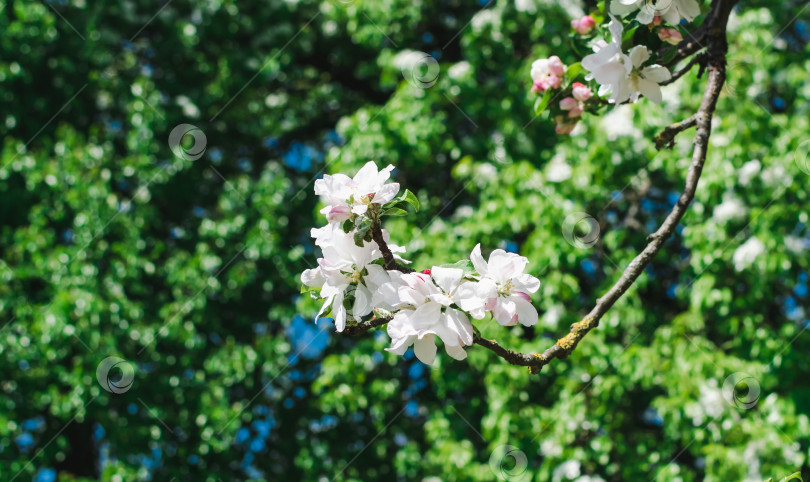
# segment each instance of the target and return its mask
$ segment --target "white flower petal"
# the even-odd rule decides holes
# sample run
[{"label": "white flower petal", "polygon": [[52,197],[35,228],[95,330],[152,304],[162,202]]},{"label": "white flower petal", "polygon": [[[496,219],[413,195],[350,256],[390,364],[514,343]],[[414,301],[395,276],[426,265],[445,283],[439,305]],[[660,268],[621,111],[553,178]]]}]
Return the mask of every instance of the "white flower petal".
[{"label": "white flower petal", "polygon": [[470,258],[472,263],[479,275],[484,276],[488,275],[488,268],[486,262],[481,254],[481,248],[479,242],[475,247],[471,253]]},{"label": "white flower petal", "polygon": [[367,287],[360,283],[354,291],[355,300],[351,314],[353,318],[358,319],[371,313],[373,307],[371,303],[372,294]]},{"label": "white flower petal", "polygon": [[417,307],[408,319],[417,331],[424,333],[433,329],[434,329],[439,320],[441,313],[442,305],[434,302],[429,302]]},{"label": "white flower petal", "polygon": [[447,308],[445,313],[448,326],[456,335],[457,339],[455,343],[448,343],[448,341],[442,338],[446,345],[455,345],[460,341],[462,345],[471,345],[473,341],[473,328],[467,316],[461,311],[451,308]]},{"label": "white flower petal", "polygon": [[431,269],[431,276],[436,284],[446,293],[452,293],[460,282],[463,276],[463,269],[434,266]]},{"label": "white flower petal", "polygon": [[426,335],[415,340],[414,345],[414,353],[419,360],[427,365],[431,365],[435,359],[437,348],[435,344],[435,339],[433,335]]},{"label": "white flower petal", "polygon": [[457,346],[445,345],[445,349],[448,354],[453,358],[457,360],[462,360],[466,359],[467,355],[466,351],[461,346]]},{"label": "white flower petal", "polygon": [[493,316],[500,325],[505,326],[512,326],[518,323],[514,318],[517,312],[517,308],[515,302],[506,297],[499,297],[492,311]]},{"label": "white flower petal", "polygon": [[408,347],[412,345],[416,339],[416,335],[412,335],[399,338],[392,339],[392,345],[390,348],[386,348],[385,350],[398,355],[403,355],[407,351]]},{"label": "white flower petal", "polygon": [[513,285],[515,290],[530,293],[534,293],[539,289],[540,285],[540,281],[535,277],[531,275],[523,273],[517,276],[513,280]]},{"label": "white flower petal", "polygon": [[662,95],[660,87],[657,83],[641,78],[637,82],[638,91],[652,102],[656,103],[660,103],[662,100]]},{"label": "white flower petal", "polygon": [[634,67],[639,67],[650,58],[650,53],[646,46],[637,45],[630,50],[628,55]]},{"label": "white flower petal", "polygon": [[656,65],[649,66],[644,68],[641,73],[643,77],[654,82],[659,83],[669,80],[671,78],[671,74],[669,70],[665,67],[656,64]]},{"label": "white flower petal", "polygon": [[376,192],[372,201],[377,204],[385,204],[389,202],[394,199],[399,191],[400,187],[399,183],[390,183],[384,185],[378,190]]},{"label": "white flower petal", "polygon": [[303,272],[301,276],[301,280],[304,285],[316,288],[320,288],[325,284],[325,279],[319,267],[312,269],[308,269]]},{"label": "white flower petal", "polygon": [[538,320],[538,312],[530,302],[517,295],[513,295],[509,299],[515,303],[519,323],[525,326],[532,326],[536,324]]},{"label": "white flower petal", "polygon": [[347,315],[345,307],[343,305],[344,298],[344,294],[342,291],[335,295],[332,305],[333,316],[337,332],[341,332],[344,330],[346,323]]}]

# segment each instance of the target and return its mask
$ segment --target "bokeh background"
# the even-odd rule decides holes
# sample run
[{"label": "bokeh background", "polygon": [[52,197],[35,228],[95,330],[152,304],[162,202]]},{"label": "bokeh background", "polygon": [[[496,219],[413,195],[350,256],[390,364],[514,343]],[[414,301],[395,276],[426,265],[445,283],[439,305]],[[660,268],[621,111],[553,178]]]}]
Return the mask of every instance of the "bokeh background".
[{"label": "bokeh background", "polygon": [[[532,375],[475,346],[462,363],[441,354],[434,367],[387,353],[384,329],[354,338],[336,335],[329,320],[312,321],[320,303],[300,293],[299,274],[319,256],[308,235],[311,227],[322,224],[311,183],[325,172],[353,172],[369,160],[396,165],[395,179],[418,194],[422,210],[385,226],[420,268],[464,258],[476,243],[525,254],[543,285],[533,298],[542,318],[535,328],[483,326],[483,334],[519,351],[539,352],[568,330],[619,275],[678,198],[691,146],[690,133],[682,134],[671,151],[656,152],[651,139],[660,128],[693,113],[703,92],[696,70],[666,91],[660,107],[644,101],[586,119],[576,135],[557,137],[549,120],[534,116],[529,69],[533,59],[557,54],[568,64],[582,57],[568,45],[569,20],[589,5],[535,0],[120,1],[114,2],[4,0],[0,9],[0,441],[0,480],[358,480],[717,481],[778,479],[799,470],[810,477],[810,331],[808,198],[810,9],[806,1],[743,1],[730,20],[729,82],[719,103],[705,173],[682,227],[632,288],[569,358]],[[573,213],[586,213],[598,222],[596,242],[567,242],[562,223]],[[173,153],[168,137],[178,124],[194,125],[205,138],[197,146],[188,135]]]}]

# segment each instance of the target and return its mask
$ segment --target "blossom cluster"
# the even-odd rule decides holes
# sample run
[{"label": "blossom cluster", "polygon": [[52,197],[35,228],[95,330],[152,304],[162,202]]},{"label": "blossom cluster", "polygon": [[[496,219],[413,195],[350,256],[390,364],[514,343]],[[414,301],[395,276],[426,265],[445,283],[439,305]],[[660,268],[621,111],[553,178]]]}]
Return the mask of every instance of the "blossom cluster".
[{"label": "blossom cluster", "polygon": [[662,101],[661,84],[673,78],[668,68],[660,64],[657,53],[663,44],[675,45],[683,41],[682,25],[692,21],[702,13],[698,0],[615,0],[610,2],[608,12],[597,11],[571,21],[572,39],[579,48],[587,48],[593,51],[574,64],[566,65],[557,55],[535,60],[531,65],[532,92],[540,96],[534,108],[539,113],[548,110],[556,124],[556,133],[570,134],[584,112],[593,112],[605,105],[635,102],[641,95],[658,104]]},{"label": "blossom cluster", "polygon": [[[400,257],[406,249],[389,243],[389,233],[380,227],[380,217],[387,215],[401,215],[408,205],[419,208],[415,196],[407,190],[401,195],[398,183],[388,182],[393,166],[379,170],[374,162],[369,162],[352,178],[342,174],[326,175],[315,182],[315,191],[326,205],[321,211],[327,217],[327,225],[312,230],[312,236],[324,255],[317,260],[318,266],[303,272],[301,278],[304,286],[317,290],[324,303],[316,318],[331,314],[339,333],[349,324],[360,323],[377,316],[389,318],[387,332],[391,339],[390,352],[401,355],[412,345],[417,359],[431,365],[437,352],[435,340],[439,336],[449,356],[459,360],[466,358],[465,348],[474,342],[474,328],[470,319],[482,320],[489,315],[502,326],[533,325],[538,322],[538,313],[531,303],[530,294],[539,290],[540,280],[525,272],[529,259],[497,248],[485,259],[478,244],[468,258],[451,265],[435,266],[421,272],[405,272],[399,269],[388,269],[380,241],[386,245],[399,265],[410,263]],[[374,231],[382,236],[375,241]]]}]

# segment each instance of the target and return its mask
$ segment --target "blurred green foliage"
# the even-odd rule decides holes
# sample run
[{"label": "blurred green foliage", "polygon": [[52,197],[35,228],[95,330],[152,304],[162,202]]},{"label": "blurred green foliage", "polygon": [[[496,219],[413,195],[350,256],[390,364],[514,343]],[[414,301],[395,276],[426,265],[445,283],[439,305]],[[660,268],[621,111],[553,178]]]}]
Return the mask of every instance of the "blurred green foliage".
[{"label": "blurred green foliage", "polygon": [[[665,91],[665,103],[620,107],[603,118],[588,118],[577,136],[557,138],[549,121],[533,116],[528,65],[537,57],[558,54],[567,64],[579,59],[565,44],[572,7],[545,1],[330,1],[27,2],[6,0],[0,15],[0,131],[3,137],[0,165],[0,479],[77,480],[490,480],[513,473],[516,480],[778,480],[798,470],[810,475],[810,380],[808,183],[810,179],[808,18],[805,2],[744,2],[731,20],[728,84],[719,105],[706,170],[683,226],[637,283],[567,360],[549,365],[536,377],[474,346],[463,363],[441,356],[434,368],[383,352],[389,341],[382,331],[358,338],[338,337],[311,321],[319,303],[299,295],[299,273],[317,258],[308,230],[321,223],[311,183],[322,172],[353,171],[370,159],[397,165],[396,179],[419,195],[420,213],[390,220],[387,227],[420,268],[464,258],[475,244],[517,250],[532,260],[531,269],[544,283],[534,298],[542,319],[534,328],[481,326],[483,334],[519,351],[540,352],[583,315],[645,243],[645,237],[665,217],[683,183],[691,142],[683,133],[672,151],[656,152],[651,139],[659,129],[694,112],[703,90],[694,72]],[[572,212],[587,212],[600,222],[600,241],[590,249],[573,246],[562,237],[561,222]],[[109,393],[97,379],[96,368],[108,356],[119,356],[135,366],[135,381],[123,394]],[[172,154],[167,138],[183,122],[200,127],[207,139],[204,157],[190,162]],[[409,49],[437,57],[440,69],[428,88],[407,65]],[[765,251],[750,261],[734,253],[753,237],[762,242]],[[732,397],[724,396],[723,387],[743,374],[747,377]],[[525,455],[501,458],[505,444]]]}]

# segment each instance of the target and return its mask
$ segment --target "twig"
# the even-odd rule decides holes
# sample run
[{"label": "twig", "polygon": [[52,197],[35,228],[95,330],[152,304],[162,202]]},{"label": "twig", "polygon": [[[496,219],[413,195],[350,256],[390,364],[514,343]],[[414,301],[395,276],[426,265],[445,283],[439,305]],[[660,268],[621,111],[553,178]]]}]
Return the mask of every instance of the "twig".
[{"label": "twig", "polygon": [[386,317],[382,317],[376,318],[376,317],[371,320],[363,322],[359,322],[356,324],[347,324],[344,330],[341,334],[348,335],[355,335],[364,333],[376,327],[384,325],[391,321],[391,318]]},{"label": "twig", "polygon": [[697,114],[695,114],[686,119],[668,126],[657,135],[654,140],[657,150],[660,150],[665,147],[672,148],[674,144],[674,140],[677,134],[697,125]]},{"label": "twig", "polygon": [[671,79],[661,82],[660,85],[668,85],[678,80],[684,75],[690,71],[693,66],[699,63],[703,64],[705,62],[706,58],[705,52],[698,54],[691,58],[689,62],[684,67],[672,74]]},{"label": "twig", "polygon": [[658,58],[665,58],[673,48],[676,50],[674,57],[663,66],[668,67],[672,67],[682,60],[692,55],[705,46],[706,36],[710,19],[708,17],[705,22],[691,33],[689,33],[689,37],[685,39],[675,46],[666,47],[659,50],[658,54]]},{"label": "twig", "polygon": [[376,242],[385,262],[384,266],[386,270],[396,270],[405,273],[413,272],[414,270],[398,263],[390,249],[385,241],[379,216],[375,209],[372,213],[372,225],[371,227],[372,239]]},{"label": "twig", "polygon": [[692,158],[687,174],[684,190],[672,210],[657,231],[651,235],[649,242],[642,252],[629,264],[619,279],[597,303],[587,316],[571,326],[570,332],[541,354],[524,354],[505,349],[490,340],[476,337],[474,342],[491,350],[514,365],[529,366],[531,373],[537,373],[554,358],[566,358],[589,331],[598,326],[600,319],[632,285],[674,231],[694,197],[698,183],[706,158],[708,143],[711,132],[711,122],[726,76],[725,70],[727,53],[726,26],[731,10],[738,0],[714,0],[712,12],[704,25],[708,25],[707,52],[708,77],[705,92],[699,108],[694,117],[697,127]]}]

